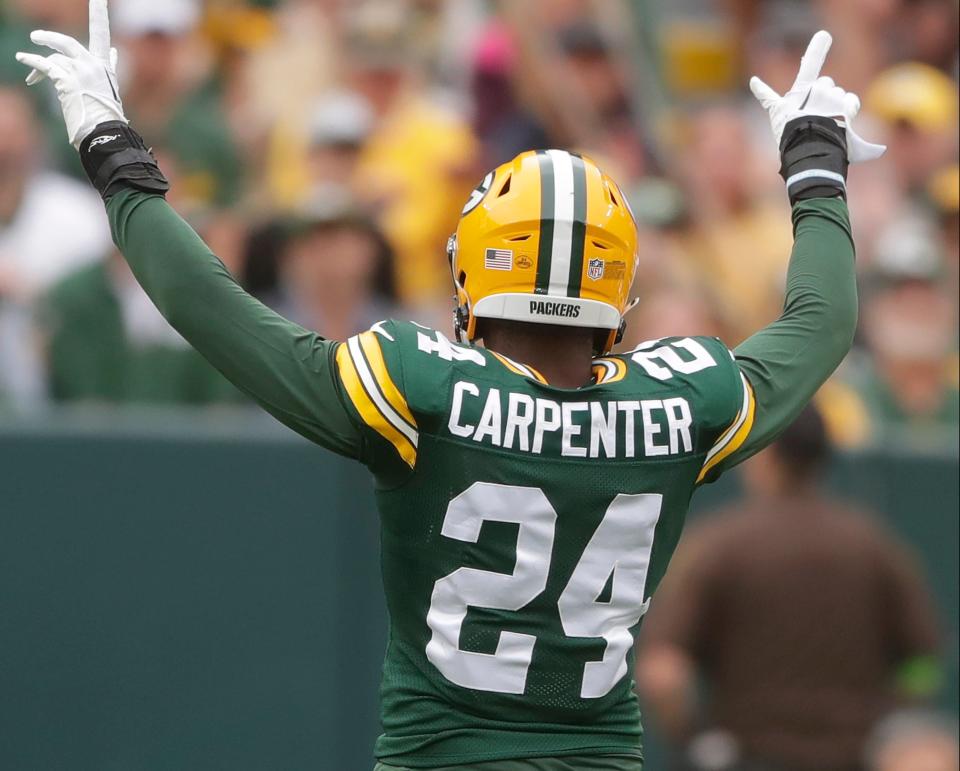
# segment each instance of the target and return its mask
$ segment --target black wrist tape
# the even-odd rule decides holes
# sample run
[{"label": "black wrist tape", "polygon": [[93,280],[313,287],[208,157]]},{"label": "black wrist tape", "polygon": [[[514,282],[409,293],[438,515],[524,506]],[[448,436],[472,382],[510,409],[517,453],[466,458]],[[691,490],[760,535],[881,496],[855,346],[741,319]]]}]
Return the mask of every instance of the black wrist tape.
[{"label": "black wrist tape", "polygon": [[123,122],[114,121],[100,124],[92,134],[83,141],[80,148],[81,160],[88,177],[105,201],[125,187],[149,193],[164,195],[169,189],[169,183],[159,168],[156,160],[138,133]]},{"label": "black wrist tape", "polygon": [[785,127],[780,147],[782,163],[780,173],[786,182],[791,204],[810,198],[846,196],[846,180],[849,163],[845,129],[832,118],[813,116],[806,116],[791,120]]}]

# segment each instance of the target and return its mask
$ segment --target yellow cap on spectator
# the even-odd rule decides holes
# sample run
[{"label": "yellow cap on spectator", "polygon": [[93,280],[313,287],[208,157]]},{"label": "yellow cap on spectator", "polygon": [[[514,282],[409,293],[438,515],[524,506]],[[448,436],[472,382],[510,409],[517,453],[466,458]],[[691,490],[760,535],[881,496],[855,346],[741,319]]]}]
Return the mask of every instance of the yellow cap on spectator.
[{"label": "yellow cap on spectator", "polygon": [[866,105],[871,112],[889,122],[905,121],[924,131],[941,131],[956,125],[958,106],[957,85],[951,78],[935,68],[922,63],[910,62],[891,67],[880,74],[869,88],[866,97]]},{"label": "yellow cap on spectator", "polygon": [[215,6],[207,10],[203,28],[208,38],[214,43],[224,48],[247,50],[254,50],[268,43],[274,37],[276,25],[272,15],[265,10],[253,8],[222,6]]},{"label": "yellow cap on spectator", "polygon": [[930,200],[942,211],[946,213],[955,213],[960,212],[960,165],[954,164],[935,173],[930,180],[927,187]]}]

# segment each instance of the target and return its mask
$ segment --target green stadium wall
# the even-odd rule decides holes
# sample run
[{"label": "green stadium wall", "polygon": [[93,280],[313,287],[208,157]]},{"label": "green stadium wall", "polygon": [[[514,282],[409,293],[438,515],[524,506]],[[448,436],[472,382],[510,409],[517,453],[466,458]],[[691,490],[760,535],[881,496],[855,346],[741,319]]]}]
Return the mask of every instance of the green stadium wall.
[{"label": "green stadium wall", "polygon": [[[87,413],[80,417],[0,421],[0,769],[24,771],[369,771],[377,729],[377,688],[386,627],[379,583],[377,524],[367,472],[263,422],[214,412],[197,415]],[[958,502],[957,458],[877,454],[840,459],[833,474],[837,491],[877,509],[922,555],[948,631],[946,660],[952,662],[943,696],[944,707],[957,710]],[[698,513],[737,493],[734,477],[697,495]],[[660,757],[654,736],[650,736],[650,760]]]}]

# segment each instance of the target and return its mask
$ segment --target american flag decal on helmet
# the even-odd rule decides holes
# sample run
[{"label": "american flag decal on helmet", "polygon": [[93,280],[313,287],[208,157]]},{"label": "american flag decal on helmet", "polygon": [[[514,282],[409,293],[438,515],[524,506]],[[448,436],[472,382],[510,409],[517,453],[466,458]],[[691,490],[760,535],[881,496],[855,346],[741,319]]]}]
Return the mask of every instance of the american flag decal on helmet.
[{"label": "american flag decal on helmet", "polygon": [[489,270],[511,271],[513,267],[514,252],[512,250],[494,249],[487,249],[485,255],[485,268]]}]

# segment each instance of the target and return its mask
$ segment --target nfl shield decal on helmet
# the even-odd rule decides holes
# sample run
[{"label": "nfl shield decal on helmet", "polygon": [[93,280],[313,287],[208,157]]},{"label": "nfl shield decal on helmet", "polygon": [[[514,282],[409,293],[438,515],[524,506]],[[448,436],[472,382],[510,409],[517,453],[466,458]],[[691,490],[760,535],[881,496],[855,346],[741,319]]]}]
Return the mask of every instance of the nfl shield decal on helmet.
[{"label": "nfl shield decal on helmet", "polygon": [[605,261],[601,259],[593,259],[589,261],[587,274],[589,279],[596,281],[604,277],[605,269]]}]

